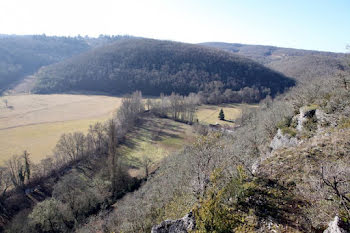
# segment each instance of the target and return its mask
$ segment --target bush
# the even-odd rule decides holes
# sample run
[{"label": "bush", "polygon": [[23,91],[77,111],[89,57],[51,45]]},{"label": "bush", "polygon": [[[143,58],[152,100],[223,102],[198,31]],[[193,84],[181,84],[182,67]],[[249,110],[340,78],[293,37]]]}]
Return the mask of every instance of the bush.
[{"label": "bush", "polygon": [[45,232],[66,232],[73,227],[74,219],[72,213],[66,205],[59,201],[53,198],[52,198],[37,204],[29,216],[30,222],[38,231]]},{"label": "bush", "polygon": [[221,188],[220,181],[222,177],[220,168],[214,172],[211,177],[212,186],[208,191],[205,198],[200,202],[200,206],[194,210],[196,222],[196,232],[200,233],[209,232],[230,232],[241,231],[247,232],[253,231],[256,223],[250,222],[248,216],[250,215],[249,211],[240,209],[239,203],[244,200],[249,193],[250,187],[246,181],[247,176],[241,166],[237,168],[237,176],[230,180],[228,184]]},{"label": "bush", "polygon": [[79,219],[99,208],[99,205],[103,202],[105,197],[102,195],[97,186],[95,188],[96,182],[87,179],[81,175],[77,173],[70,173],[63,177],[54,187],[53,193],[53,197],[65,204],[69,207],[75,218],[75,219]]}]

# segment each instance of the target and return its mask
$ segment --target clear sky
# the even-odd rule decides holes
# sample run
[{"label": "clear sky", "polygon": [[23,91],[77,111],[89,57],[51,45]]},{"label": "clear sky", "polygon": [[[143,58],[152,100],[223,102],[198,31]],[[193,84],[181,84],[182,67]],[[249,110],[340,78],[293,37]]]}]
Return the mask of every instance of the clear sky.
[{"label": "clear sky", "polygon": [[137,0],[15,0],[0,0],[0,34],[34,34],[59,35],[82,35],[97,36],[101,34],[120,35],[130,35],[195,43],[211,41],[218,41],[236,43],[259,44],[338,52],[346,52],[345,46],[350,43],[350,0]]}]

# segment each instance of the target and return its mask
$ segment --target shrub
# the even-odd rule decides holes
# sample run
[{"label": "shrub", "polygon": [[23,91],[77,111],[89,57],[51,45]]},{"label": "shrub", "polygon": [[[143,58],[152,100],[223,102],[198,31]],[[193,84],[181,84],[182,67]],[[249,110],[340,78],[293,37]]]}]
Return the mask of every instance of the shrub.
[{"label": "shrub", "polygon": [[222,177],[221,169],[215,170],[211,177],[212,186],[208,191],[204,199],[200,201],[200,206],[194,210],[196,222],[196,232],[200,233],[205,232],[231,232],[236,230],[248,232],[253,231],[255,224],[248,221],[249,211],[242,210],[239,205],[240,201],[244,200],[248,194],[250,188],[249,183],[245,183],[247,177],[242,167],[237,167],[237,174],[228,184],[221,188],[220,180]]},{"label": "shrub", "polygon": [[74,219],[73,221],[73,216],[71,212],[68,207],[61,202],[53,198],[38,203],[29,216],[30,222],[40,232],[67,232],[73,225]]}]

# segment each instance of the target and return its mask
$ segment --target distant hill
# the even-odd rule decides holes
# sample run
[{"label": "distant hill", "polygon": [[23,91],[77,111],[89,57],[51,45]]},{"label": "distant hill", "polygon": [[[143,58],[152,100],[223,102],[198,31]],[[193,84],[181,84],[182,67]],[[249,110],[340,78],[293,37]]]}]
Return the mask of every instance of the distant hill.
[{"label": "distant hill", "polygon": [[217,49],[209,48],[205,46],[149,39],[133,38],[130,39],[123,39],[116,42],[87,52],[56,64],[42,68],[36,75],[38,79],[34,90],[39,93],[52,93],[72,91],[96,91],[114,94],[120,94],[129,93],[135,90],[140,90],[147,95],[158,95],[162,93],[168,94],[174,91],[181,94],[185,94],[202,90],[205,85],[219,80],[228,89],[239,90],[245,87],[266,88],[270,89],[272,95],[283,91],[287,87],[293,86],[295,81],[247,58]]},{"label": "distant hill", "polygon": [[209,42],[200,44],[203,45],[217,48],[232,52],[252,59],[266,66],[282,73],[287,76],[295,78],[300,81],[307,81],[311,79],[334,76],[337,72],[348,69],[345,59],[347,54],[339,53],[325,52],[305,50],[258,45],[250,45],[233,43]]},{"label": "distant hill", "polygon": [[34,73],[42,66],[48,65],[62,60],[91,49],[112,42],[122,37],[120,36],[101,36],[97,38],[81,37],[55,37],[57,36],[50,37],[43,35],[29,35],[25,36],[11,35],[0,35],[0,94],[12,84],[26,76]]}]

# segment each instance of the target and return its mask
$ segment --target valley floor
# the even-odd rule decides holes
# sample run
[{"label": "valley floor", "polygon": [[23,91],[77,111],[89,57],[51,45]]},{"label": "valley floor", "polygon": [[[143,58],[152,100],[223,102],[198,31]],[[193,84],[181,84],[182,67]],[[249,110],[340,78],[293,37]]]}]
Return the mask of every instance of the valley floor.
[{"label": "valley floor", "polygon": [[[1,98],[0,109],[0,165],[14,154],[19,154],[26,150],[30,153],[33,161],[38,162],[46,156],[52,154],[52,150],[56,144],[61,134],[77,131],[87,132],[89,125],[109,119],[120,105],[122,98],[104,96],[82,95],[58,95],[24,95],[6,96]],[[4,100],[7,99],[7,107]]]},{"label": "valley floor", "polygon": [[145,175],[144,166],[145,160],[149,160],[150,172],[154,171],[163,158],[174,152],[181,150],[184,146],[189,144],[194,141],[194,133],[191,126],[186,124],[174,121],[170,119],[163,118],[159,118],[149,115],[142,118],[143,123],[134,128],[131,132],[127,134],[126,143],[120,146],[119,151],[125,157],[128,164],[131,168],[129,171],[130,175],[134,177],[141,177]]},{"label": "valley floor", "polygon": [[[241,116],[242,110],[245,108],[253,108],[257,107],[257,105],[249,104],[222,104],[218,105],[203,105],[199,106],[197,110],[196,115],[198,119],[201,124],[219,124],[233,126],[235,125],[234,121]],[[219,116],[220,109],[223,109],[225,116],[225,121],[220,121],[218,118],[218,114]]]}]

